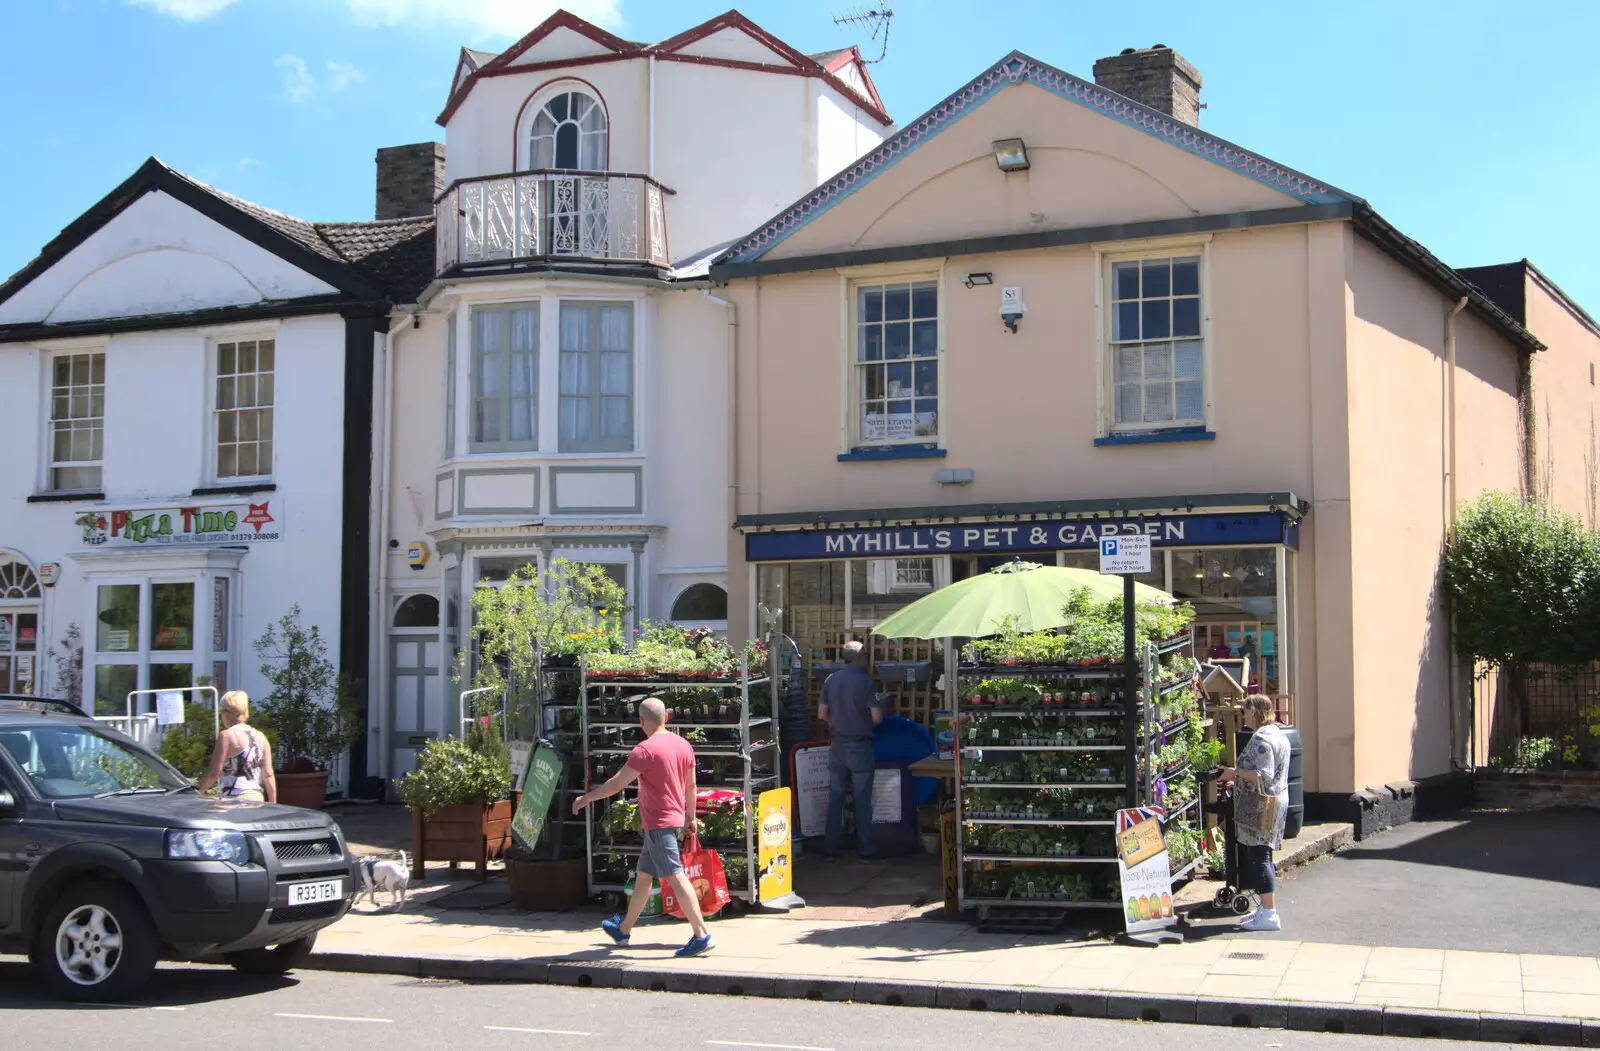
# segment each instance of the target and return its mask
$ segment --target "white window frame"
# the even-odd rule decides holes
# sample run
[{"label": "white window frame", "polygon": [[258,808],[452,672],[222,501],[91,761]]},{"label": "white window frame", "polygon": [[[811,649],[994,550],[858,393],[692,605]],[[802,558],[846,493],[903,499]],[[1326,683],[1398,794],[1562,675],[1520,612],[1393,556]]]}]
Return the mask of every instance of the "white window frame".
[{"label": "white window frame", "polygon": [[[1095,245],[1097,280],[1096,284],[1095,325],[1098,437],[1105,437],[1197,428],[1214,430],[1214,342],[1212,334],[1210,235],[1198,238],[1163,239]],[[1202,344],[1202,393],[1203,417],[1199,420],[1118,423],[1116,419],[1114,349],[1112,338],[1114,311],[1113,266],[1119,263],[1186,256],[1199,256],[1200,337]]]},{"label": "white window frame", "polygon": [[[235,558],[213,559],[204,551],[201,558],[162,558],[144,573],[91,570],[84,575],[85,623],[82,702],[93,714],[122,715],[125,697],[108,698],[112,711],[93,713],[98,667],[121,666],[136,668],[136,690],[150,689],[150,669],[153,665],[184,664],[191,666],[191,679],[213,675],[217,663],[227,664],[227,687],[238,688],[244,668],[233,656],[239,648],[241,597],[240,579]],[[98,593],[101,586],[137,586],[139,619],[134,650],[118,652],[98,650]],[[190,649],[184,650],[159,650],[154,647],[153,587],[171,584],[189,584],[195,589]],[[214,647],[214,612],[218,586],[227,588],[228,599],[224,623],[226,638],[221,648]],[[138,704],[150,709],[155,700],[146,696]]]},{"label": "white window frame", "polygon": [[584,96],[591,100],[599,110],[604,126],[600,132],[579,133],[578,160],[582,160],[583,150],[582,139],[585,134],[600,135],[600,164],[594,168],[559,169],[554,167],[556,144],[552,143],[552,164],[548,170],[605,171],[608,167],[611,128],[608,108],[603,98],[591,86],[576,80],[562,80],[547,86],[527,104],[521,116],[517,130],[516,154],[518,171],[534,170],[533,130],[538,117],[557,96],[572,93]]},{"label": "white window frame", "polygon": [[[612,300],[586,297],[556,297],[558,382],[553,395],[558,431],[556,452],[583,455],[595,453],[633,453],[637,446],[637,429],[639,304],[634,300],[625,298]],[[602,373],[602,355],[609,352],[596,345],[582,351],[571,351],[565,348],[561,333],[562,320],[569,306],[585,312],[591,318],[590,337],[598,340],[598,312],[607,307],[626,307],[629,315],[628,354],[627,433],[623,439],[604,439],[597,432],[602,422],[605,395],[600,388]],[[564,355],[582,353],[587,357],[589,392],[583,395],[566,395],[561,389],[559,364]],[[570,441],[560,434],[561,405],[564,398],[584,398],[584,406],[591,428],[590,438]]]},{"label": "white window frame", "polygon": [[[513,301],[473,302],[465,312],[467,327],[466,337],[467,411],[467,452],[473,453],[536,452],[543,448],[541,433],[547,414],[541,402],[549,388],[543,371],[546,358],[547,334],[544,330],[548,313],[546,297],[534,296]],[[530,399],[533,409],[530,439],[487,441],[478,439],[477,430],[479,391],[479,351],[476,339],[477,315],[486,312],[500,312],[508,319],[502,331],[506,334],[505,351],[496,351],[504,356],[501,391],[499,395],[501,435],[509,434],[512,366],[512,353],[532,353],[532,388]],[[532,351],[510,351],[509,315],[516,310],[532,310],[534,314],[534,346]]]},{"label": "white window frame", "polygon": [[[730,595],[727,580],[704,578],[690,578],[677,586],[667,607],[667,621],[685,628],[707,627],[716,632],[726,633],[729,622],[728,618],[703,620],[688,620],[674,617],[673,614],[680,599],[693,588],[703,585],[709,585],[721,589],[726,597]],[[728,601],[731,607],[731,596]]]},{"label": "white window frame", "polygon": [[[280,353],[278,330],[274,329],[209,333],[206,338],[207,356],[206,428],[204,439],[208,462],[208,476],[212,484],[219,486],[245,485],[271,481],[274,477],[278,450],[277,427],[280,404],[278,397]],[[273,367],[270,374],[273,382],[273,396],[270,406],[256,404],[253,409],[270,408],[272,413],[270,461],[265,471],[260,470],[259,453],[256,474],[222,474],[220,428],[221,412],[238,412],[237,397],[233,408],[225,409],[220,408],[218,387],[221,380],[221,347],[234,344],[236,356],[239,343],[256,343],[259,356],[259,343],[269,340],[273,345]],[[255,372],[250,373],[258,379],[262,374],[258,355]],[[256,440],[258,447],[261,441],[259,427]],[[230,444],[239,447],[236,430],[236,440]],[[239,372],[232,373],[236,380]]]},{"label": "white window frame", "polygon": [[[947,394],[947,317],[949,297],[943,271],[943,264],[941,260],[930,267],[899,269],[857,268],[841,272],[841,291],[843,302],[841,317],[841,452],[900,446],[945,448],[948,439]],[[861,432],[862,419],[857,341],[859,290],[864,287],[933,282],[937,299],[937,312],[935,317],[937,346],[934,357],[938,389],[936,401],[937,431],[935,435],[866,439]]]},{"label": "white window frame", "polygon": [[446,358],[444,384],[444,458],[448,460],[454,457],[457,448],[456,419],[458,408],[458,391],[457,368],[458,353],[457,314],[453,309],[446,316]]},{"label": "white window frame", "polygon": [[[74,346],[60,346],[45,352],[44,357],[45,438],[43,447],[44,459],[44,491],[61,493],[80,492],[86,493],[104,491],[104,471],[106,408],[105,402],[109,364],[104,343]],[[90,396],[93,397],[92,367],[93,355],[100,355],[102,380],[100,384],[101,411],[99,416],[101,439],[101,456],[92,460],[56,460],[55,455],[56,423],[61,422],[75,422],[71,415],[58,420],[54,412],[55,392],[55,366],[59,359],[90,355]],[[101,472],[98,483],[91,487],[57,487],[56,482],[56,469],[86,468],[93,466]],[[91,420],[97,417],[78,417],[77,420]]]}]

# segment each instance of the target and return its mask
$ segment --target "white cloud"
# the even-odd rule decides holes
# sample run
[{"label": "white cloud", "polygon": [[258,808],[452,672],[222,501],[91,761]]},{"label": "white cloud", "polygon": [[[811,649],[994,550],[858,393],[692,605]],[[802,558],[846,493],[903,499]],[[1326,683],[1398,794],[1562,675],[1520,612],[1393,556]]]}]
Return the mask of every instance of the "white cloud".
[{"label": "white cloud", "polygon": [[237,0],[126,0],[130,5],[149,7],[162,14],[187,21],[196,21],[208,18],[231,6]]},{"label": "white cloud", "polygon": [[369,25],[427,25],[450,23],[471,27],[491,36],[515,39],[525,35],[558,9],[564,9],[597,25],[614,30],[621,26],[621,0],[345,0],[356,20]]},{"label": "white cloud", "polygon": [[242,170],[263,166],[263,162],[251,156],[246,156],[239,159],[237,166]]},{"label": "white cloud", "polygon": [[351,63],[337,60],[330,60],[327,64],[327,84],[330,91],[339,91],[353,84],[359,83],[367,79],[366,74]]},{"label": "white cloud", "polygon": [[274,61],[274,67],[284,71],[284,95],[290,102],[298,104],[308,101],[316,90],[316,79],[310,72],[304,59],[292,54],[284,54]]}]

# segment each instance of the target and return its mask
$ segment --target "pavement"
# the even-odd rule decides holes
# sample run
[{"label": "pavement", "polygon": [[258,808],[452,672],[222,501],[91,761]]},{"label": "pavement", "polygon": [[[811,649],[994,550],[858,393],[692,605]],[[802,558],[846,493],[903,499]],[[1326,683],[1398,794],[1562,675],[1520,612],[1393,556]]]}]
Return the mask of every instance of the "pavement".
[{"label": "pavement", "polygon": [[1289,926],[1284,939],[1417,948],[1583,956],[1600,951],[1600,812],[1570,808],[1525,812],[1478,812],[1400,826],[1292,872],[1280,885],[1279,906]]},{"label": "pavement", "polygon": [[0,965],[0,1017],[4,1017],[5,1046],[42,1051],[74,1051],[110,1040],[122,1051],[183,1051],[224,1047],[290,1047],[307,1051],[469,1046],[484,1051],[533,1047],[564,1049],[628,1047],[676,1051],[749,1048],[788,1051],[902,1051],[909,1047],[1001,1047],[1018,1051],[1056,1051],[1064,1045],[1119,1051],[1238,1051],[1252,1047],[1312,1051],[1397,1051],[1421,1051],[1421,1040],[1304,1032],[1260,1032],[1131,1021],[1018,1014],[1000,1015],[841,1003],[676,995],[627,990],[491,984],[353,974],[312,974],[276,980],[253,979],[225,969],[188,966],[162,967],[140,1006],[83,1008],[52,1001],[19,965]]}]

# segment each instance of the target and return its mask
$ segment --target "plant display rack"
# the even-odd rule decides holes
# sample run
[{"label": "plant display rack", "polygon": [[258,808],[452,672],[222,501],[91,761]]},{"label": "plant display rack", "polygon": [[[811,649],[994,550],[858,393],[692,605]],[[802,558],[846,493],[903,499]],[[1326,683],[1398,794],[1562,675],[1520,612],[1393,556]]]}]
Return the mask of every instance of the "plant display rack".
[{"label": "plant display rack", "polygon": [[581,668],[575,663],[569,664],[540,662],[538,666],[534,739],[546,739],[567,758],[564,782],[558,790],[551,817],[545,827],[545,837],[559,835],[562,841],[551,848],[541,843],[539,856],[544,858],[546,849],[554,849],[554,858],[577,858],[587,850],[582,824],[569,816],[572,799],[584,792],[583,764],[579,761],[583,755]]},{"label": "plant display rack", "polygon": [[[696,748],[697,788],[739,792],[742,799],[698,820],[701,844],[721,853],[731,895],[750,903],[757,901],[757,798],[762,791],[779,786],[779,728],[772,714],[771,679],[747,674],[742,664],[737,675],[730,678],[621,674],[601,677],[579,668],[581,704],[578,711],[586,789],[600,786],[622,767],[633,747],[643,739],[637,716],[637,703],[650,696],[661,697],[669,712],[668,729],[681,733]],[[636,865],[642,841],[637,811],[637,787],[631,786],[618,795],[598,802],[584,810],[589,895],[622,892]]]},{"label": "plant display rack", "polygon": [[957,678],[956,814],[959,907],[977,910],[980,926],[1059,927],[1069,910],[1121,908],[1115,840],[1115,812],[1121,808],[1152,804],[1173,806],[1167,820],[1168,833],[1182,839],[1199,818],[1198,796],[1186,751],[1202,731],[1193,674],[1192,633],[1147,646],[1137,671],[1137,693],[1127,698],[1127,667],[1121,662],[1052,665],[963,664]]}]

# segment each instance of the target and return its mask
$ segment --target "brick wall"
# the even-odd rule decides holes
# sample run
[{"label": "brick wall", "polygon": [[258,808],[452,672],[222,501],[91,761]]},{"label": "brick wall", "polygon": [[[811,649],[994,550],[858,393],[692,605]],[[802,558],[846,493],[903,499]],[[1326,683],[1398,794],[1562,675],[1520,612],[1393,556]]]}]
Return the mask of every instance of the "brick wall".
[{"label": "brick wall", "polygon": [[432,214],[434,201],[444,188],[444,146],[436,142],[425,142],[378,149],[376,156],[377,173],[375,219],[382,220],[419,216]]},{"label": "brick wall", "polygon": [[1197,69],[1180,55],[1164,45],[1158,44],[1148,49],[1128,49],[1118,55],[1100,59],[1094,64],[1093,75],[1097,84],[1172,116],[1187,124],[1198,127],[1199,119],[1201,78]]},{"label": "brick wall", "polygon": [[1575,807],[1600,808],[1600,772],[1576,771],[1486,770],[1475,773],[1476,805],[1482,808],[1518,810],[1530,810],[1554,807]]}]

